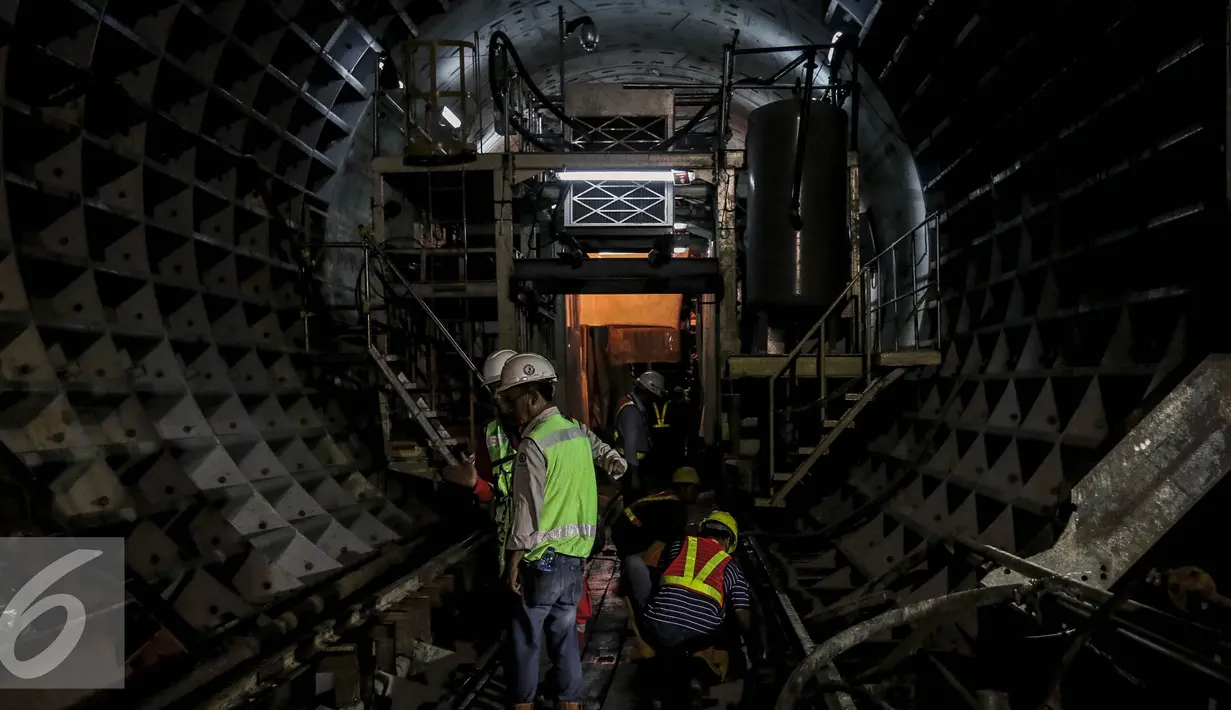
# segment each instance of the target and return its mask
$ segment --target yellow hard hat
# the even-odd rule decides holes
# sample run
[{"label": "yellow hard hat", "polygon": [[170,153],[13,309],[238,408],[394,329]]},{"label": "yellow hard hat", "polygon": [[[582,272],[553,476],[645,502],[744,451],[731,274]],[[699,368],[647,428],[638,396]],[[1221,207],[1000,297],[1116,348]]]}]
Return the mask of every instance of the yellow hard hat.
[{"label": "yellow hard hat", "polygon": [[734,517],[725,511],[718,510],[712,512],[703,518],[700,525],[703,529],[708,524],[717,524],[728,529],[732,536],[732,540],[729,549],[734,549],[739,534],[738,525]]},{"label": "yellow hard hat", "polygon": [[688,466],[684,466],[679,468],[674,472],[672,480],[674,484],[699,484],[699,476],[697,472],[693,467]]}]

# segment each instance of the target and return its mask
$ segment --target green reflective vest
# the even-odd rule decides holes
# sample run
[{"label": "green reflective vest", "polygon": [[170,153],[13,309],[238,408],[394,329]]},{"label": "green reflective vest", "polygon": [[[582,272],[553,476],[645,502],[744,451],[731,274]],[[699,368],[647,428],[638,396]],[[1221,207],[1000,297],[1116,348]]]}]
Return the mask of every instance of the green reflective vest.
[{"label": "green reflective vest", "polygon": [[[499,571],[503,575],[505,560],[505,545],[511,525],[511,485],[515,451],[497,418],[485,423],[484,433],[490,460],[493,464],[492,471],[493,481],[493,513],[497,528]],[[504,463],[496,465],[496,461],[507,459]]]},{"label": "green reflective vest", "polygon": [[545,456],[547,471],[543,503],[539,518],[539,527],[532,541],[533,546],[524,557],[528,561],[538,560],[550,547],[560,554],[581,558],[589,557],[597,534],[598,512],[596,477],[589,437],[580,426],[557,414],[545,420],[526,436],[537,444]]}]

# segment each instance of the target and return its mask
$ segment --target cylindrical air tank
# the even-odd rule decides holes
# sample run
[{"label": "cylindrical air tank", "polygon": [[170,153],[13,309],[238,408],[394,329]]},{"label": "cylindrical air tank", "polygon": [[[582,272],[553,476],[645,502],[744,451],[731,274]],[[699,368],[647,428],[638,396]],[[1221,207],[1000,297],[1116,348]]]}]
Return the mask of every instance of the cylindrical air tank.
[{"label": "cylindrical air tank", "polygon": [[830,305],[850,280],[850,255],[846,223],[847,175],[846,164],[848,116],[840,107],[817,99],[811,102],[801,188],[802,230],[795,230],[790,219],[790,201],[793,185],[796,144],[800,121],[800,101],[788,98],[751,111],[747,122],[746,163],[748,178],[747,217],[744,237],[746,252],[745,299],[749,307],[758,310],[776,309],[773,321],[808,317],[810,311],[822,311]]}]

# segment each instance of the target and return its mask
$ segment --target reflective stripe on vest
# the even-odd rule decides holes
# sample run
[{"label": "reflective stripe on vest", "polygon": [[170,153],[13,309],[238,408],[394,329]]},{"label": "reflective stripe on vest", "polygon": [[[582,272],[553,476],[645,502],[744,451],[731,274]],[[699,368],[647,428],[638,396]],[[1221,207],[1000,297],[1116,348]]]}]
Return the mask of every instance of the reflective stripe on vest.
[{"label": "reflective stripe on vest", "polygon": [[[617,426],[613,427],[615,428],[614,440],[619,442],[620,436],[618,425],[618,418],[623,409],[628,406],[634,405],[634,403],[629,395],[624,395],[619,401],[615,415],[615,419]],[[641,454],[637,457],[641,458]]]},{"label": "reflective stripe on vest", "polygon": [[526,561],[536,561],[550,548],[554,548],[557,553],[582,558],[588,557],[593,547],[598,525],[597,483],[589,437],[583,429],[557,413],[539,424],[527,437],[537,444],[545,457],[547,468],[543,505],[539,515],[539,529],[531,538],[531,548],[525,556]]},{"label": "reflective stripe on vest", "polygon": [[484,432],[488,453],[493,466],[491,472],[499,493],[507,496],[510,492],[511,477],[516,452],[498,420],[494,419],[485,423]]},{"label": "reflective stripe on vest", "polygon": [[669,403],[663,403],[661,408],[656,404],[652,404],[654,411],[656,420],[652,428],[668,428],[669,426],[666,419]]},{"label": "reflective stripe on vest", "polygon": [[[725,569],[731,558],[716,540],[691,537],[686,538],[684,550],[669,565],[662,578],[662,584],[680,587],[696,592],[713,600],[721,607],[723,603],[723,585]],[[698,558],[703,560],[701,570],[696,569]]]},{"label": "reflective stripe on vest", "polygon": [[644,503],[649,503],[665,501],[679,501],[679,495],[670,491],[664,491],[648,495],[636,501],[624,509],[624,516],[636,526],[640,526],[644,523],[634,514],[634,508]]}]

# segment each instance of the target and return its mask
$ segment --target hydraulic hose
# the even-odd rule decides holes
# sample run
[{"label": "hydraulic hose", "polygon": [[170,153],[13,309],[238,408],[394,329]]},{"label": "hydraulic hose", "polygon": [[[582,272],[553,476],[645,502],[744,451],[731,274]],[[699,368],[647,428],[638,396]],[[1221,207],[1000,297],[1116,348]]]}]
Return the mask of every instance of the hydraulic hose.
[{"label": "hydraulic hose", "polygon": [[[488,61],[489,87],[496,109],[508,118],[510,126],[535,147],[546,152],[560,152],[560,148],[551,146],[533,134],[521,119],[508,111],[502,79],[496,70],[498,65],[496,58],[502,50],[512,62],[537,101],[565,125],[584,135],[588,135],[594,129],[567,115],[563,109],[550,100],[535,83],[508,35],[502,31],[494,31],[489,41]],[[722,91],[709,102],[679,131],[652,147],[650,151],[664,151],[691,133],[721,101]],[[565,150],[571,149],[566,142]]]},{"label": "hydraulic hose", "polygon": [[525,139],[541,150],[548,152],[560,152],[557,148],[552,147],[535,136],[530,131],[519,118],[508,112],[501,80],[496,70],[498,53],[503,51],[513,62],[532,94],[547,110],[564,124],[582,133],[588,133],[590,129],[569,116],[559,107],[547,97],[532,79],[508,35],[502,31],[494,31],[489,41],[488,61],[490,90],[496,108],[507,117],[511,126]]},{"label": "hydraulic hose", "polygon": [[926,600],[888,611],[878,616],[845,629],[817,646],[792,672],[774,705],[775,710],[794,710],[809,681],[822,673],[839,655],[882,632],[936,615],[947,614],[1017,601],[1025,593],[1038,588],[1038,583],[1030,583],[975,589]]}]

